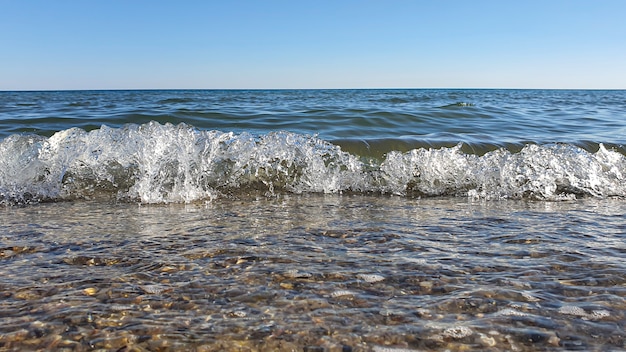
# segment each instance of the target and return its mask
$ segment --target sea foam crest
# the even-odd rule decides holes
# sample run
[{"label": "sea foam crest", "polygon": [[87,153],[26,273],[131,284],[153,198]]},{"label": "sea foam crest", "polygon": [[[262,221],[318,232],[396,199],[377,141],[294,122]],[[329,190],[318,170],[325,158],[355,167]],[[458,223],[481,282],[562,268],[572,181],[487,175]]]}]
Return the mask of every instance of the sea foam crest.
[{"label": "sea foam crest", "polygon": [[176,126],[152,122],[144,125],[129,125],[120,129],[105,127],[89,132],[76,128],[58,132],[49,138],[14,135],[0,142],[0,198],[5,202],[24,202],[44,200],[87,198],[101,196],[112,196],[149,203],[184,202],[213,198],[219,194],[244,190],[304,192],[339,192],[347,185],[357,185],[362,165],[356,157],[342,152],[339,147],[313,137],[287,132],[276,132],[257,137],[247,133],[237,134],[214,131],[199,131],[183,123]]},{"label": "sea foam crest", "polygon": [[284,192],[297,193],[336,193],[345,192],[395,194],[405,196],[466,196],[493,199],[509,198],[568,199],[578,196],[626,196],[626,157],[603,146],[594,154],[572,145],[526,145],[518,154],[502,149],[479,156],[462,152],[461,146],[437,149],[416,149],[403,153],[394,150],[380,160],[368,160],[342,151],[340,147],[316,137],[288,132],[273,132],[258,136],[247,133],[236,134],[217,131],[200,131],[186,124],[172,125],[153,122],[142,125],[128,125],[122,128],[103,127],[89,132],[76,128],[61,131],[48,138],[32,135],[13,135],[0,142],[0,202],[6,204],[69,199],[110,198],[149,203],[190,202],[245,192],[272,194]]},{"label": "sea foam crest", "polygon": [[391,152],[381,165],[381,189],[387,192],[433,196],[444,195],[457,195],[486,198],[528,198],[553,200],[568,199],[581,195],[587,195],[601,197],[626,195],[626,188],[624,184],[626,173],[626,158],[620,153],[608,150],[602,145],[597,153],[590,153],[576,146],[555,144],[547,146],[527,145],[517,154],[504,149],[497,150],[481,156],[462,153],[460,144],[453,148],[431,149],[416,149],[405,153]]}]

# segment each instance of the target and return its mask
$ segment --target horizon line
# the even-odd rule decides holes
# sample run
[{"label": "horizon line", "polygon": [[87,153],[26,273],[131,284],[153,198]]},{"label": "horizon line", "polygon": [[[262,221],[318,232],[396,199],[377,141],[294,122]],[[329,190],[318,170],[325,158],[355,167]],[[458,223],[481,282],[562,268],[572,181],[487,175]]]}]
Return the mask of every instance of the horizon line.
[{"label": "horizon line", "polygon": [[68,92],[91,91],[294,91],[301,90],[299,91],[328,90],[569,90],[592,91],[615,91],[626,90],[626,88],[516,88],[510,87],[506,88],[488,87],[413,87],[361,87],[359,88],[76,88],[54,89],[0,89],[0,92]]}]

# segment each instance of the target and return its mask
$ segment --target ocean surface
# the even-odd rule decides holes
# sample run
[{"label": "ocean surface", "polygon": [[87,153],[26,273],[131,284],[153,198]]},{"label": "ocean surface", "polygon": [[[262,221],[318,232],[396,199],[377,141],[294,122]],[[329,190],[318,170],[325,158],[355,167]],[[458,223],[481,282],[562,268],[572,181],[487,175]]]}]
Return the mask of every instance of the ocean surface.
[{"label": "ocean surface", "polygon": [[169,351],[462,351],[626,351],[626,91],[572,90],[415,90],[183,90],[0,92],[0,351],[55,350]]}]

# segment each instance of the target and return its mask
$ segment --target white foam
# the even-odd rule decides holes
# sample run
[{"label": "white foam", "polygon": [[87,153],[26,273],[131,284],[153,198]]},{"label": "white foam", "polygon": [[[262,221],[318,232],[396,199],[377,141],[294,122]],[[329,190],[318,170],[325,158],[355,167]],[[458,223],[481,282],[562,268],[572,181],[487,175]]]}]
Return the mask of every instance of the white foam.
[{"label": "white foam", "polygon": [[461,153],[460,145],[453,148],[415,150],[402,154],[392,151],[381,167],[387,176],[387,183],[393,193],[402,193],[402,187],[406,186],[405,190],[427,195],[455,195],[464,194],[471,197],[494,198],[516,198],[531,197],[543,199],[560,199],[582,194],[602,197],[626,194],[626,189],[624,185],[626,165],[626,158],[620,153],[608,150],[601,144],[598,153],[592,154],[571,145],[555,145],[547,146],[529,145],[523,148],[520,153],[514,154],[502,149],[488,153],[481,157]]},{"label": "white foam", "polygon": [[0,203],[25,202],[50,199],[71,199],[104,196],[150,203],[190,202],[218,197],[224,193],[256,191],[272,194],[279,192],[308,193],[371,192],[404,195],[433,196],[448,195],[492,199],[509,198],[570,199],[579,194],[600,197],[626,196],[626,157],[601,145],[597,153],[591,153],[571,145],[528,145],[516,154],[503,149],[490,152],[482,156],[462,153],[461,144],[451,148],[411,150],[405,153],[391,151],[384,160],[363,162],[359,157],[342,151],[339,147],[316,137],[287,132],[273,132],[258,136],[211,131],[200,131],[186,124],[175,125],[152,122],[142,125],[128,125],[122,128],[103,127],[89,132],[74,128],[58,132],[49,138],[13,134],[0,142]]}]

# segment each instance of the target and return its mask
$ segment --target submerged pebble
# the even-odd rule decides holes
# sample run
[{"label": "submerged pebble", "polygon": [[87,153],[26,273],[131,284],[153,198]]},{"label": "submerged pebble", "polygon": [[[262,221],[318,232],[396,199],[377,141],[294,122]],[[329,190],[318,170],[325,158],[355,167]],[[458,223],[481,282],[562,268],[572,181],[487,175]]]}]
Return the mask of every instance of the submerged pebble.
[{"label": "submerged pebble", "polygon": [[610,316],[610,312],[606,310],[594,310],[589,314],[587,315],[589,318],[594,320],[598,319],[602,319]]},{"label": "submerged pebble", "polygon": [[93,287],[88,287],[90,288],[85,288],[83,291],[85,295],[92,296],[96,294],[97,294],[98,290],[97,289]]},{"label": "submerged pebble", "polygon": [[593,310],[589,313],[582,308],[575,306],[571,306],[567,305],[559,308],[558,312],[562,314],[571,315],[583,318],[584,319],[594,320],[598,320],[606,318],[611,315],[609,311],[601,309],[597,310]]},{"label": "submerged pebble", "polygon": [[310,278],[313,276],[312,274],[308,272],[304,272],[297,269],[290,269],[285,272],[285,276],[289,278],[298,278],[305,279]]},{"label": "submerged pebble", "polygon": [[587,316],[587,314],[585,310],[579,307],[575,306],[563,306],[559,308],[558,312],[562,314],[572,315],[577,316],[583,317]]},{"label": "submerged pebble", "polygon": [[162,293],[166,290],[165,289],[163,286],[159,285],[142,285],[141,288],[145,293],[152,294],[157,294],[157,295]]},{"label": "submerged pebble", "polygon": [[496,315],[509,316],[526,316],[529,314],[510,308],[506,308],[496,312]]},{"label": "submerged pebble", "polygon": [[400,347],[380,346],[373,346],[372,349],[373,352],[417,352],[420,350]]},{"label": "submerged pebble", "polygon": [[479,341],[482,346],[488,347],[492,347],[496,346],[496,340],[493,336],[489,336],[485,334],[480,333],[479,336]]},{"label": "submerged pebble", "polygon": [[457,326],[449,328],[448,328],[443,331],[442,335],[445,337],[450,337],[456,339],[460,339],[464,338],[473,334],[473,330],[465,326]]},{"label": "submerged pebble", "polygon": [[355,296],[356,294],[356,292],[347,290],[337,290],[330,293],[330,296],[334,298],[340,297],[351,296]]},{"label": "submerged pebble", "polygon": [[379,282],[385,280],[385,277],[381,275],[375,274],[360,274],[359,273],[358,278],[368,283],[372,283]]}]

